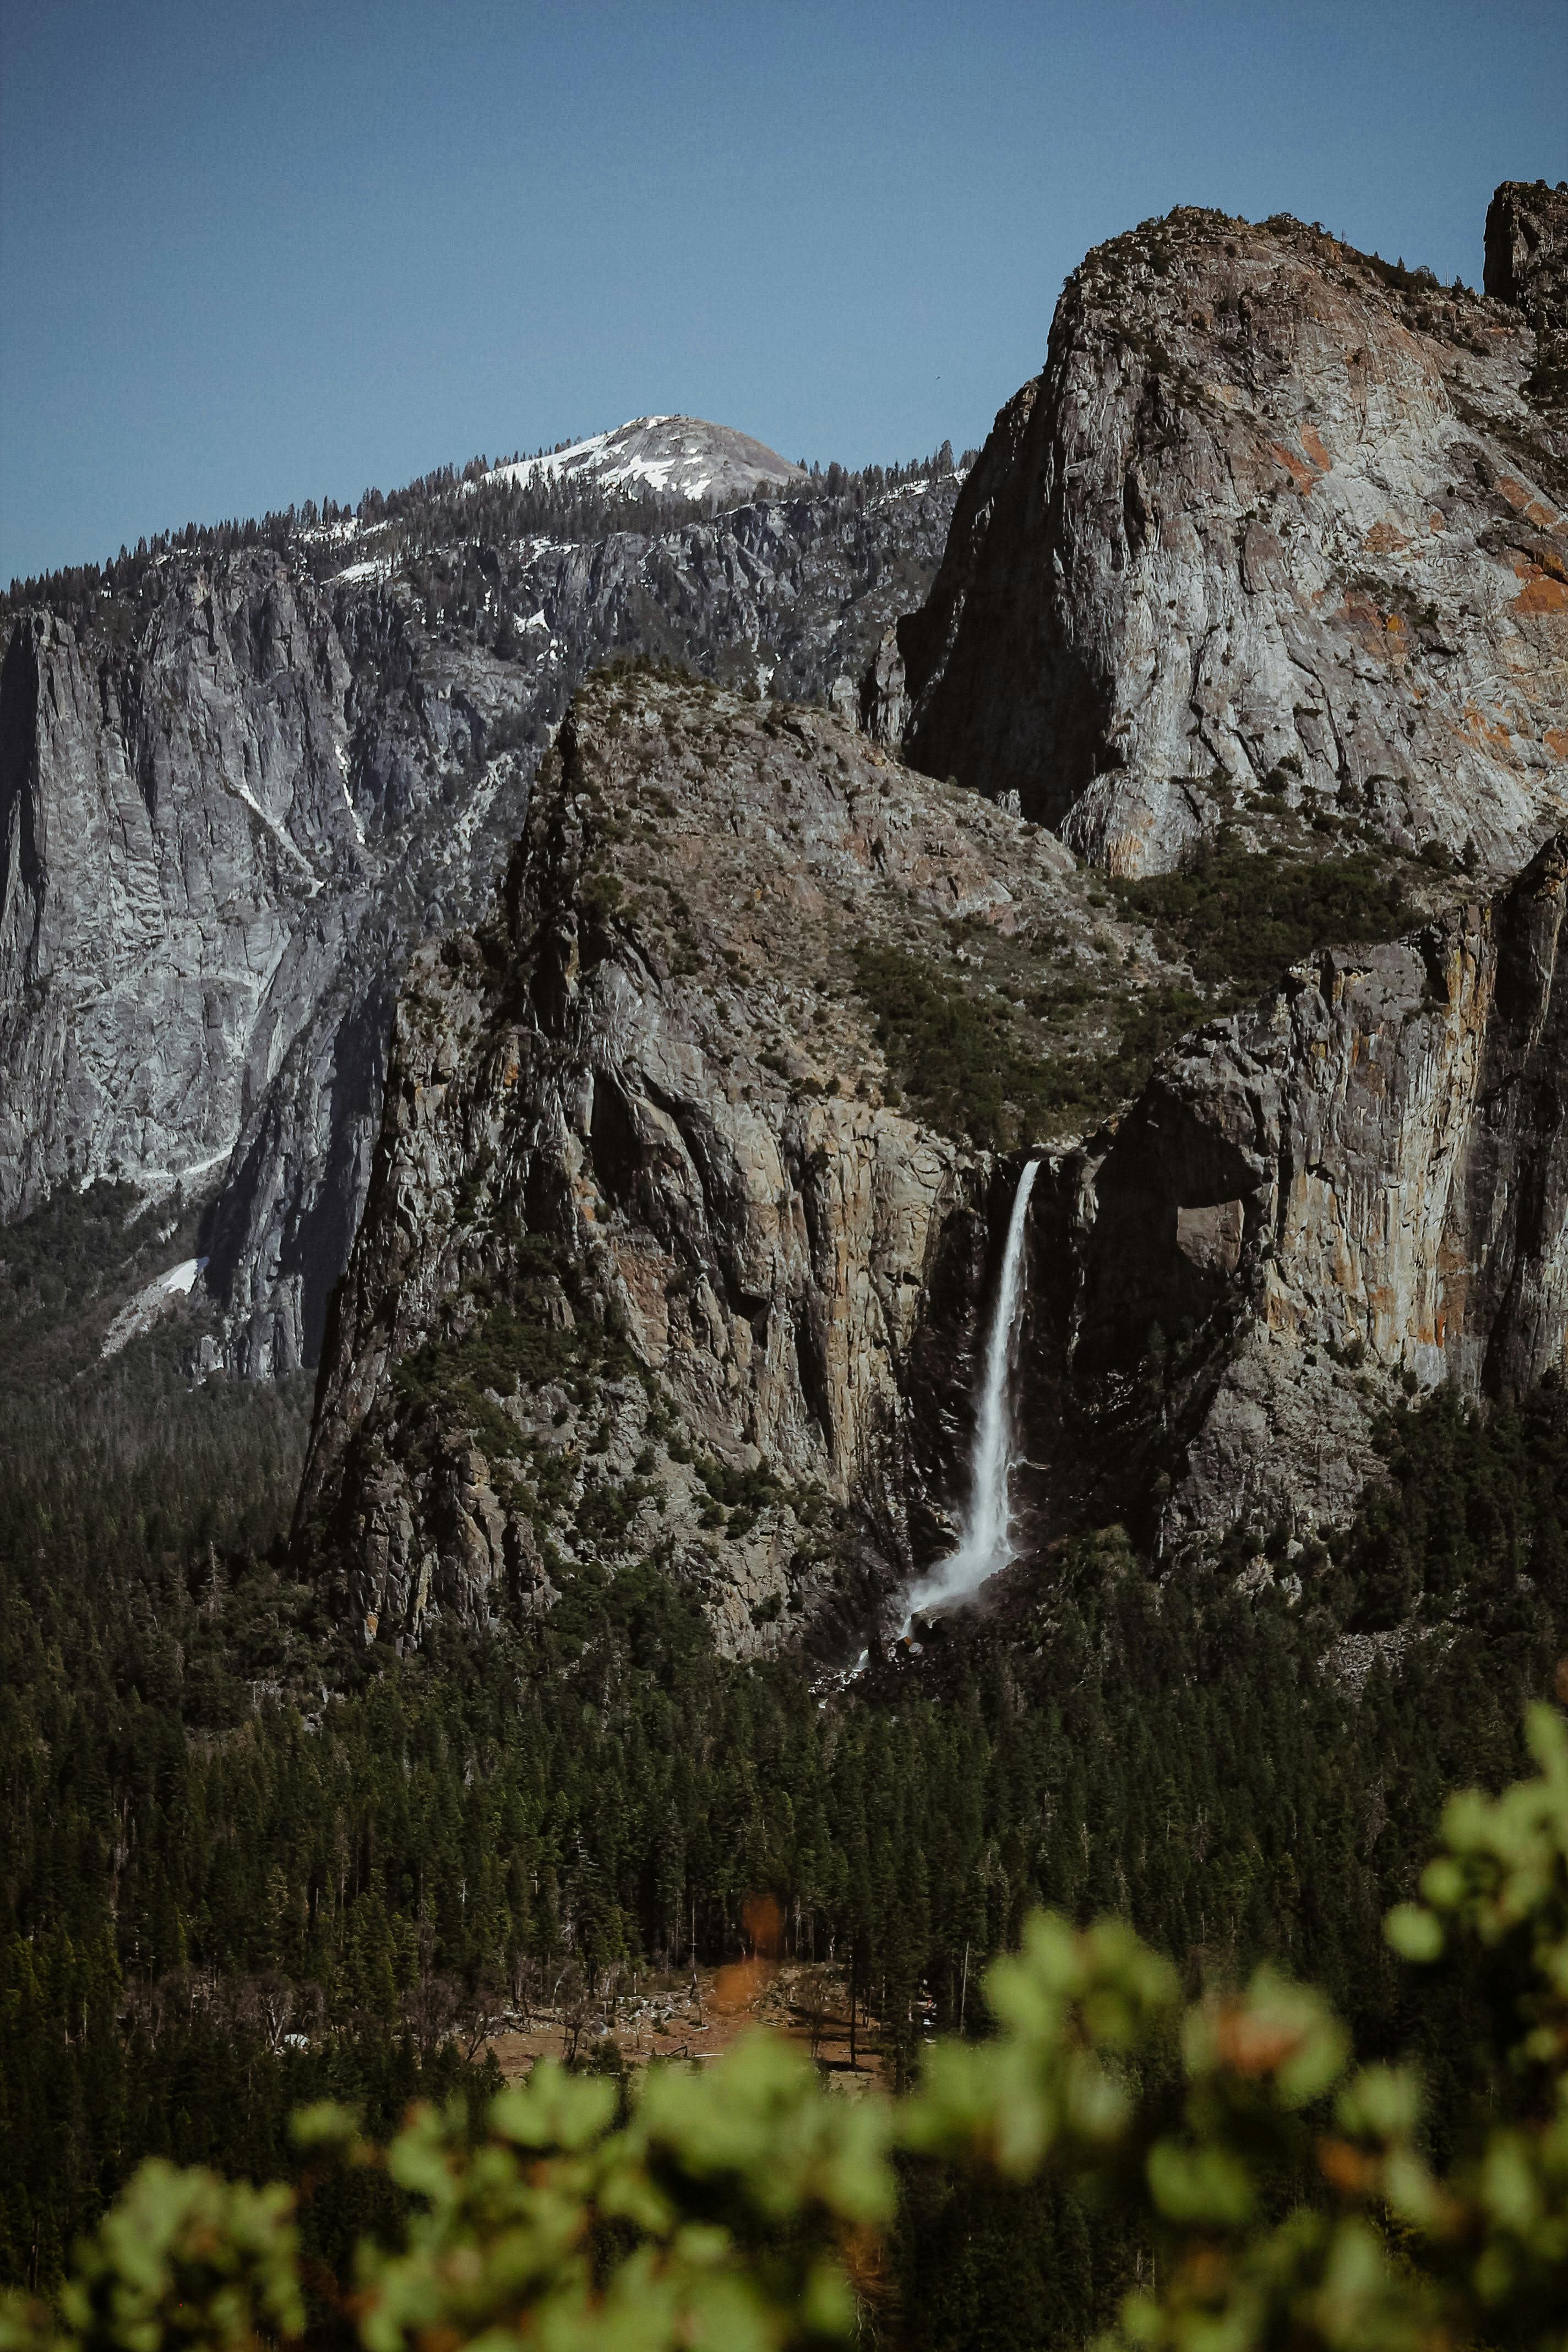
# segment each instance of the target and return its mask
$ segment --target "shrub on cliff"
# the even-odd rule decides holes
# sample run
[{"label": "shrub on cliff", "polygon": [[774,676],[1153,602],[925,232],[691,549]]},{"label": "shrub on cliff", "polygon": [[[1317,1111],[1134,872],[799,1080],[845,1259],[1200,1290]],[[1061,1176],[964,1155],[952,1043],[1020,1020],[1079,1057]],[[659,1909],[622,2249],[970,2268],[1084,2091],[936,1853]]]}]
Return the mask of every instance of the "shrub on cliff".
[{"label": "shrub on cliff", "polygon": [[1411,917],[1398,884],[1373,857],[1362,853],[1329,858],[1249,853],[1222,843],[1188,868],[1136,881],[1111,878],[1124,914],[1149,921],[1163,953],[1187,959],[1197,980],[1224,992],[1223,1009],[1249,1001],[1276,984],[1286,969],[1319,946],[1390,940],[1409,927]]},{"label": "shrub on cliff", "polygon": [[[857,956],[857,982],[876,1016],[876,1035],[901,1087],[943,1133],[968,1135],[981,1148],[1004,1148],[1095,1124],[1107,1111],[1139,1090],[1161,1050],[1204,1018],[1208,1007],[1192,991],[1174,986],[1104,1002],[1120,1032],[1116,1045],[1104,1052],[1033,1053],[1016,1034],[1005,1000],[973,995],[951,970],[897,948],[864,945]],[[1047,1018],[1054,1007],[1099,1002],[1102,992],[1070,980],[1037,995],[1035,1009]]]}]

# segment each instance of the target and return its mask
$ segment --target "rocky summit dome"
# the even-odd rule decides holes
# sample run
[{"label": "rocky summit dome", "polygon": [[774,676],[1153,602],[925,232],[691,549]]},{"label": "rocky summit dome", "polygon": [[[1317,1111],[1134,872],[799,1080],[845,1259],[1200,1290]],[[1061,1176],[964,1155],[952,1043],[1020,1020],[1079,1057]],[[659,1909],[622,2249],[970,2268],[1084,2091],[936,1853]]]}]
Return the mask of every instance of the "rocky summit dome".
[{"label": "rocky summit dome", "polygon": [[605,490],[641,491],[713,503],[720,508],[742,503],[764,491],[807,482],[808,475],[761,442],[731,428],[684,415],[647,415],[554,451],[495,469],[498,476],[520,482],[574,479],[591,481]]}]

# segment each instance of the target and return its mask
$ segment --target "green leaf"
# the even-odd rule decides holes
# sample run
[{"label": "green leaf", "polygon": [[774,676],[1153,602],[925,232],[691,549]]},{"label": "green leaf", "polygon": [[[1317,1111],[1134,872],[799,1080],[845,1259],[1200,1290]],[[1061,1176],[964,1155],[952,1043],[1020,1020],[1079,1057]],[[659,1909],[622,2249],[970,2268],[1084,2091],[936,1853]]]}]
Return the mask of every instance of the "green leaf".
[{"label": "green leaf", "polygon": [[1445,1942],[1442,1926],[1433,1912],[1424,1906],[1405,1902],[1391,1910],[1383,1924],[1385,1941],[1402,1958],[1415,1964],[1429,1964],[1441,1957]]}]

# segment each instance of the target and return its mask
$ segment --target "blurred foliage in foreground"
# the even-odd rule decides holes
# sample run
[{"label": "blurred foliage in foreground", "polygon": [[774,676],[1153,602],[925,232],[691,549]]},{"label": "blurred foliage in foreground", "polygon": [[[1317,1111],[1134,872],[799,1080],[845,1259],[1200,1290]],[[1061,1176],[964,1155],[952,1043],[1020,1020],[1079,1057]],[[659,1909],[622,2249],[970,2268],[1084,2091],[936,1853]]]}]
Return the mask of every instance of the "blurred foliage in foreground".
[{"label": "blurred foliage in foreground", "polygon": [[384,2168],[411,2200],[405,2229],[361,2246],[352,2281],[302,2280],[295,2191],[239,2186],[159,2161],[145,2165],[79,2254],[58,2315],[14,2296],[0,2307],[0,2352],[63,2347],[243,2347],[303,2336],[306,2284],[331,2312],[327,2334],[373,2351],[485,2344],[757,2352],[846,2341],[868,2306],[881,2334],[898,2338],[898,2310],[882,2307],[879,2247],[897,2210],[898,2167],[939,2162],[1015,2183],[1050,2174],[1134,2223],[1151,2252],[1146,2282],[1124,2299],[1113,2344],[1204,2352],[1289,2346],[1291,2352],[1404,2352],[1472,2345],[1548,2347],[1568,2343],[1568,1727],[1544,1706],[1528,1722],[1539,1773],[1491,1800],[1473,1791],[1450,1801],[1421,1898],[1390,1914],[1388,1941],[1412,1967],[1469,1966],[1485,1985],[1495,2089],[1486,2130],[1439,2173],[1422,2149],[1422,2089],[1414,2067],[1352,2065],[1348,2035],[1321,1995],[1264,1969],[1243,1994],[1184,2004],[1174,1970],[1119,1921],[1079,1931],[1049,1912],[1031,1916],[1020,1952],[990,1970],[993,2039],[936,2047],[917,2089],[900,2100],[845,2101],[824,2091],[805,2057],[760,2036],[704,2073],[655,2067],[629,2105],[624,2084],[539,2063],[526,2086],[501,2092],[476,2133],[466,2107],[419,2109],[384,2152],[361,2141],[352,2116],[329,2105],[299,2116],[307,2195],[334,2167]]}]

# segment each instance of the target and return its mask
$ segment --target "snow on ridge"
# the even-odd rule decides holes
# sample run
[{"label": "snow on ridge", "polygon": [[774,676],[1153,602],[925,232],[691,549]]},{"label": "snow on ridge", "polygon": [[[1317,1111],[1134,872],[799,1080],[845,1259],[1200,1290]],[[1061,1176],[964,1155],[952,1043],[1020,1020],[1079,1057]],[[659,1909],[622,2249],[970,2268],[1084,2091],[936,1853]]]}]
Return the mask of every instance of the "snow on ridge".
[{"label": "snow on ridge", "polygon": [[191,1182],[226,1162],[232,1150],[232,1142],[203,1160],[175,1170],[145,1166],[128,1172],[128,1179],[142,1195],[140,1202],[125,1221],[128,1226],[149,1209],[161,1205],[179,1187],[189,1187]]},{"label": "snow on ridge", "polygon": [[132,1339],[149,1329],[177,1297],[188,1296],[209,1261],[205,1257],[188,1259],[165,1271],[143,1287],[111,1321],[100,1349],[103,1360],[120,1351]]},{"label": "snow on ridge", "polygon": [[632,419],[617,427],[600,432],[558,450],[491,468],[489,479],[517,482],[547,480],[591,470],[603,479],[605,470],[593,462],[613,444],[621,443],[635,434],[679,421],[666,415],[648,415]]},{"label": "snow on ridge", "polygon": [[522,485],[581,478],[606,490],[639,488],[694,499],[714,498],[738,504],[765,488],[781,488],[803,478],[800,469],[761,443],[735,430],[683,415],[651,415],[587,437],[560,450],[492,468],[488,479]]},{"label": "snow on ridge", "polygon": [[926,494],[947,480],[961,487],[967,480],[971,468],[960,466],[953,468],[946,476],[917,477],[910,480],[897,484],[882,491],[872,503],[879,507],[886,507],[900,499]]},{"label": "snow on ridge", "polygon": [[384,556],[359,560],[331,576],[333,584],[341,583],[356,583],[390,577],[393,567],[390,560]]},{"label": "snow on ridge", "polygon": [[331,524],[322,524],[300,529],[297,535],[300,544],[334,546],[346,543],[357,536],[364,526],[357,515],[350,514]]}]

